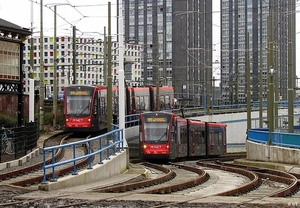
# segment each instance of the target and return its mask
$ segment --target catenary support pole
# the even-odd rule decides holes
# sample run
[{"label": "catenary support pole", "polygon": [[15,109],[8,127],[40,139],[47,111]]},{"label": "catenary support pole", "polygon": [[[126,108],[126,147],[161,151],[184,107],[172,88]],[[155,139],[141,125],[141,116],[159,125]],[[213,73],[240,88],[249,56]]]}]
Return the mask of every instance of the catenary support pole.
[{"label": "catenary support pole", "polygon": [[111,2],[108,2],[108,63],[107,88],[107,117],[108,129],[107,127],[108,132],[111,131],[112,115],[112,74],[112,69],[111,50]]},{"label": "catenary support pole", "polygon": [[123,26],[122,6],[122,1],[119,1],[119,47],[119,70],[118,74],[119,78],[118,77],[119,83],[119,128],[122,129],[123,129],[124,147],[126,147],[128,146],[125,138],[125,94],[124,75],[124,53]]},{"label": "catenary support pole", "polygon": [[56,128],[57,124],[57,100],[58,96],[57,81],[57,49],[56,32],[56,4],[54,7],[54,71],[53,90],[53,127]]},{"label": "catenary support pole", "polygon": [[43,47],[44,43],[43,32],[43,0],[40,0],[40,94],[39,92],[40,98],[40,124],[39,128],[40,131],[44,131],[44,98],[45,94],[44,73],[44,64]]},{"label": "catenary support pole", "polygon": [[293,49],[292,36],[294,33],[293,26],[291,25],[295,25],[293,23],[292,1],[293,0],[289,0],[288,5],[289,14],[288,17],[288,132],[293,134],[294,130],[294,88],[293,90],[294,84],[293,64],[292,56],[293,58]]}]

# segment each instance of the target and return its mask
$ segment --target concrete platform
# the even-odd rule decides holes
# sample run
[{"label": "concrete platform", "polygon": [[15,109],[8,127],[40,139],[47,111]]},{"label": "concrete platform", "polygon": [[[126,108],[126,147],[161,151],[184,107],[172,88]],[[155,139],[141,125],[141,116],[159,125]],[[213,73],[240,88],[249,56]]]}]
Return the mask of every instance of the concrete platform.
[{"label": "concrete platform", "polygon": [[233,163],[238,164],[244,165],[257,167],[261,168],[265,168],[278,170],[283,171],[290,173],[300,174],[300,167],[299,165],[289,164],[279,163],[271,162],[257,161],[246,159],[237,159],[233,161],[235,162]]}]

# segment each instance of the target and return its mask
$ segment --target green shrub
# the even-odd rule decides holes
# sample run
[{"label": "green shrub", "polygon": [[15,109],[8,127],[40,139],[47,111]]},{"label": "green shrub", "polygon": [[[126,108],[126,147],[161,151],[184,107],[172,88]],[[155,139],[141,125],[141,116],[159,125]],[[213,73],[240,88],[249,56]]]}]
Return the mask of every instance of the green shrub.
[{"label": "green shrub", "polygon": [[[44,124],[47,125],[52,126],[53,124],[53,114],[51,113],[45,113],[44,116]],[[58,125],[63,126],[64,122],[64,118],[63,114],[59,113],[57,115],[57,120],[56,120]]]},{"label": "green shrub", "polygon": [[14,127],[18,125],[18,121],[17,117],[14,117],[6,115],[0,115],[0,125],[6,128],[10,128]]},{"label": "green shrub", "polygon": [[57,124],[59,124],[61,126],[65,125],[64,124],[64,115],[62,113],[58,113],[57,118]]},{"label": "green shrub", "polygon": [[[8,128],[12,128],[18,126],[18,120],[17,116],[15,117],[3,114],[1,115],[0,116],[0,129],[3,125],[3,127]],[[48,112],[44,114],[44,125],[52,126],[53,124],[53,116],[52,112]],[[62,127],[64,124],[64,115],[60,112],[58,112],[57,117],[57,124]],[[37,121],[40,119],[38,114],[35,114],[34,118],[36,122]],[[24,122],[28,122],[29,117],[28,116],[24,116]]]},{"label": "green shrub", "polygon": [[44,116],[44,125],[52,125],[53,121],[53,114],[51,113],[45,113]]}]

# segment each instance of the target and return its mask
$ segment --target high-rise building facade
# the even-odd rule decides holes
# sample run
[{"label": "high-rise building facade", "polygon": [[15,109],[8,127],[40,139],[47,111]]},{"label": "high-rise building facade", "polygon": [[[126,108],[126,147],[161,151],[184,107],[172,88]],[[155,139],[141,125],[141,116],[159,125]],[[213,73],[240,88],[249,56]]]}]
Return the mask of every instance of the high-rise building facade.
[{"label": "high-rise building facade", "polygon": [[[52,37],[44,37],[43,44],[43,68],[44,78],[45,96],[51,95],[53,91],[54,80],[55,76],[57,80],[58,93],[62,93],[63,87],[73,84],[92,85],[102,85],[107,84],[107,75],[107,69],[108,57],[104,55],[105,51],[104,42],[100,40],[92,38],[76,38],[76,50],[75,57],[76,69],[74,74],[73,71],[73,38],[68,36],[56,37],[56,43],[57,47],[56,52],[56,76],[54,73],[54,43],[55,39]],[[25,93],[29,93],[29,83],[28,78],[32,78],[39,83],[41,70],[40,67],[40,37],[34,37],[26,40],[23,52],[23,68],[25,81],[24,86]],[[124,68],[125,81],[127,85],[134,86],[140,84],[141,76],[141,48],[139,45],[131,44],[125,44],[124,48],[125,70]],[[112,85],[118,85],[119,55],[119,46],[118,42],[112,42],[111,47]],[[31,44],[31,39],[33,42],[33,68],[30,62]]]},{"label": "high-rise building facade", "polygon": [[[292,28],[295,28],[295,0],[290,1],[286,0],[270,0],[266,1],[260,0],[220,0],[221,10],[221,79],[222,99],[225,104],[230,104],[245,103],[246,99],[247,73],[247,61],[249,60],[251,82],[250,84],[252,101],[258,101],[260,96],[260,91],[262,88],[262,96],[266,102],[268,84],[269,68],[275,69],[277,79],[274,81],[278,83],[278,99],[287,100],[288,88],[288,25],[292,23]],[[295,61],[293,61],[293,77],[296,79]],[[273,56],[268,65],[268,54],[273,54]],[[292,13],[289,12],[289,3],[291,3]],[[290,13],[292,15],[291,22],[288,21]],[[295,43],[295,34],[291,40]],[[292,48],[293,54],[295,54],[295,47]],[[246,50],[249,43],[249,52]],[[249,41],[246,39],[249,33]],[[293,60],[295,60],[295,55],[292,56]],[[268,25],[273,25],[269,28],[268,29]],[[270,42],[273,48],[270,48]],[[294,35],[295,31],[291,31]]]},{"label": "high-rise building facade", "polygon": [[146,85],[155,85],[159,84],[172,85],[175,90],[175,98],[183,103],[202,105],[206,94],[211,96],[212,90],[212,66],[211,62],[212,52],[212,0],[190,0],[186,1],[178,0],[123,0],[124,32],[125,42],[139,44],[142,48],[142,82]]}]

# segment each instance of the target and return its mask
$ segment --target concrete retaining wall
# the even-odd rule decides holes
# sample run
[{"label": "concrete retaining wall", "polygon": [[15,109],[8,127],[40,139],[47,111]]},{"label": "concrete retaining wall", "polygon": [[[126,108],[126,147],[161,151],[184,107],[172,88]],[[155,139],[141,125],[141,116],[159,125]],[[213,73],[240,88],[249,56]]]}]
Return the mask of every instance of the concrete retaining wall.
[{"label": "concrete retaining wall", "polygon": [[54,182],[49,182],[49,180],[47,184],[40,184],[39,186],[39,190],[43,190],[47,191],[56,190],[69,187],[76,186],[84,184],[89,183],[109,177],[124,172],[128,169],[128,150],[126,149],[122,152],[110,157],[110,160],[105,160],[104,159],[103,164],[98,164],[93,166],[93,169],[89,169],[83,170],[78,172],[78,175],[71,175],[56,179],[58,180]]},{"label": "concrete retaining wall", "polygon": [[276,146],[272,146],[264,144],[254,142],[250,141],[247,141],[246,144],[247,155],[247,159],[252,160],[262,161],[266,162],[285,163],[289,164],[300,165],[300,159],[299,161],[300,155],[300,150],[298,149],[288,148]]},{"label": "concrete retaining wall", "polygon": [[[71,175],[60,178],[58,178],[56,182],[48,182],[47,184],[43,184],[39,185],[39,189],[48,191],[55,190],[63,188],[81,185],[86,183],[90,183],[94,181],[100,180],[126,171],[129,167],[129,151],[127,146],[124,152],[118,153],[114,156],[110,156],[110,160],[103,160],[103,164],[98,164],[92,167],[94,169],[78,171],[78,175]],[[136,136],[138,133],[138,127],[133,127],[125,129],[125,137],[130,138]]]}]

